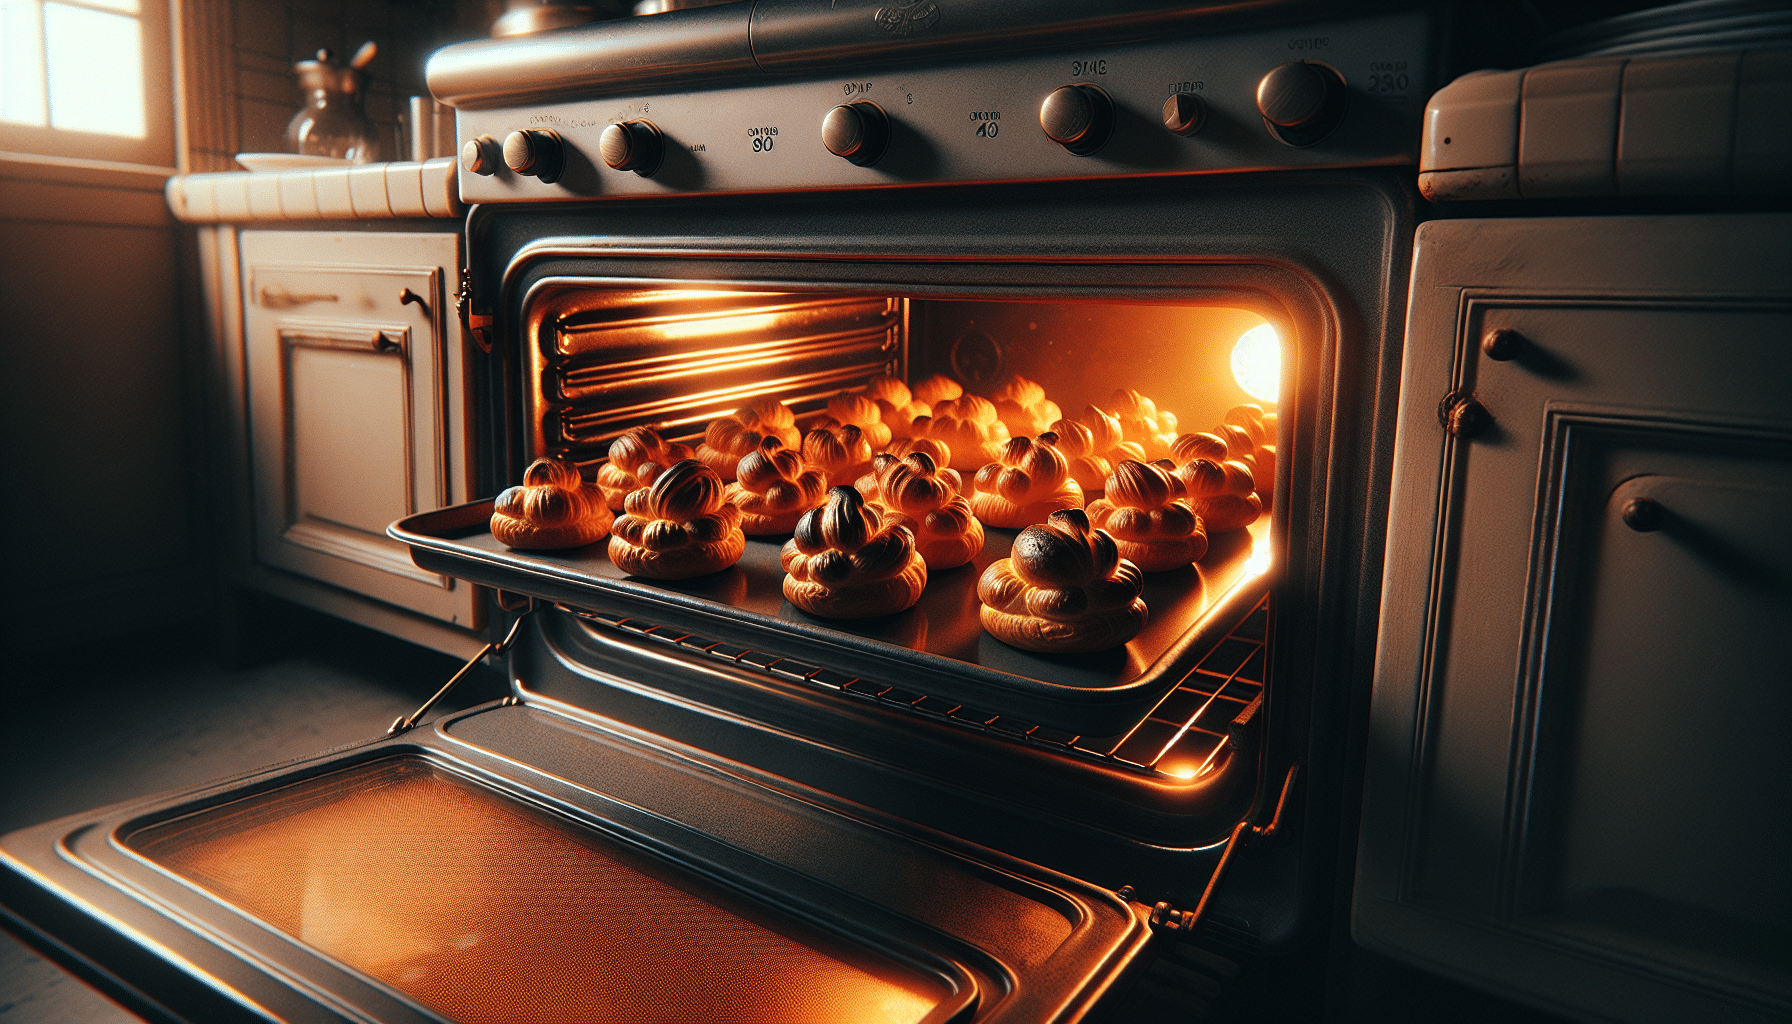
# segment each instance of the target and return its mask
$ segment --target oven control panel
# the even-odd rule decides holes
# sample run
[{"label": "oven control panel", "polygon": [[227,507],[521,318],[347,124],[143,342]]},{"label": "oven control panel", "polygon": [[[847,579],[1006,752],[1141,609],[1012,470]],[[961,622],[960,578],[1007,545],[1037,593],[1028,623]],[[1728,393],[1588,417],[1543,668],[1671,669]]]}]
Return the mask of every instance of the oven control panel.
[{"label": "oven control panel", "polygon": [[945,62],[746,86],[459,110],[460,193],[466,203],[533,202],[631,196],[856,188],[950,182],[1050,180],[1416,163],[1424,105],[1433,88],[1431,19],[1417,11],[1337,22],[1037,53],[1002,59]]}]

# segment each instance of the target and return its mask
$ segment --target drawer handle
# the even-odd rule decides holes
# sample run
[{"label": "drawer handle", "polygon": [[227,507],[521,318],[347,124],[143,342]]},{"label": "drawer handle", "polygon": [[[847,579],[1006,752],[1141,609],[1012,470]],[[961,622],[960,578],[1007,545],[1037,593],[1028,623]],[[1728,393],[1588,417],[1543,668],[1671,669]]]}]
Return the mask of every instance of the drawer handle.
[{"label": "drawer handle", "polygon": [[402,290],[400,297],[401,304],[416,304],[427,316],[430,311],[428,303],[423,297],[408,287]]},{"label": "drawer handle", "polygon": [[268,308],[281,309],[321,301],[338,302],[338,295],[326,293],[294,293],[281,286],[272,286],[262,288],[260,295],[261,304]]}]

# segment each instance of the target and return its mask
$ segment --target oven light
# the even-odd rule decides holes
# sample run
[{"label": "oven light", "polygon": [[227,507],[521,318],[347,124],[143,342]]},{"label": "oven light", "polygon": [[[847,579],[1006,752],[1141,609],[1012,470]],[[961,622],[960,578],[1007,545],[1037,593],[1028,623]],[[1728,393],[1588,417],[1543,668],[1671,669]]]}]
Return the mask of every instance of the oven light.
[{"label": "oven light", "polygon": [[1231,354],[1231,368],[1236,382],[1249,395],[1261,401],[1273,403],[1277,401],[1280,373],[1281,354],[1279,338],[1273,326],[1265,323],[1246,331],[1238,340]]}]

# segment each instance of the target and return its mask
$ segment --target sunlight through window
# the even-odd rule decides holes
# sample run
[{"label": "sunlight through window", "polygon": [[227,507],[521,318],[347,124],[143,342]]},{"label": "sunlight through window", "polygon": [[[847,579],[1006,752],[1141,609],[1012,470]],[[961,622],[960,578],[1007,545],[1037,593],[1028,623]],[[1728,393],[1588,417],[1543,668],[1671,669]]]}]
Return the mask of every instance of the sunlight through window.
[{"label": "sunlight through window", "polygon": [[0,121],[133,138],[146,137],[146,119],[142,45],[138,0],[81,0],[76,4],[57,0],[0,0]]}]

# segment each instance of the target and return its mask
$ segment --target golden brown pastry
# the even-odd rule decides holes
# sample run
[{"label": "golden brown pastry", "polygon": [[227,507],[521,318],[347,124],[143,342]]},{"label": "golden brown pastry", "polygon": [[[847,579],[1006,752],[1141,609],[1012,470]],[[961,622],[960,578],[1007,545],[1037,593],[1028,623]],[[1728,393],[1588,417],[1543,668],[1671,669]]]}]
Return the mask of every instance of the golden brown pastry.
[{"label": "golden brown pastry", "polygon": [[867,505],[857,489],[837,485],[829,490],[826,504],[805,514],[781,553],[781,563],[787,574],[782,587],[786,600],[811,614],[833,618],[867,618],[900,612],[918,601],[926,585],[927,568],[907,527],[885,523],[878,509]]},{"label": "golden brown pastry", "polygon": [[[950,447],[944,442],[933,438],[901,438],[891,442],[880,454],[888,454],[899,460],[915,453],[925,453],[939,469],[941,477],[948,480],[956,492],[965,493],[963,477],[958,471],[949,468],[951,453]],[[877,487],[878,461],[874,458],[871,469],[856,481],[855,486],[868,500],[872,500]]]},{"label": "golden brown pastry", "polygon": [[935,374],[912,386],[912,399],[923,404],[930,410],[939,403],[956,399],[965,394],[961,384],[955,380],[942,374]]},{"label": "golden brown pastry", "polygon": [[912,435],[912,424],[916,418],[930,414],[931,405],[915,400],[907,384],[897,377],[885,374],[874,377],[869,380],[864,394],[877,403],[882,422],[891,428],[893,437],[906,437]]},{"label": "golden brown pastry", "polygon": [[908,528],[922,557],[932,571],[967,564],[981,551],[985,541],[984,527],[974,515],[966,498],[958,492],[958,475],[950,469],[941,469],[929,454],[917,451],[900,458],[888,453],[879,454],[874,461],[873,487],[868,493],[862,483],[859,489],[870,504],[889,515],[891,523]]},{"label": "golden brown pastry", "polygon": [[600,489],[584,482],[575,466],[554,456],[535,460],[524,472],[522,484],[505,489],[496,499],[490,523],[491,534],[508,547],[527,550],[553,550],[580,547],[597,542],[610,533],[613,517]]},{"label": "golden brown pastry", "polygon": [[1009,439],[999,452],[997,460],[979,469],[973,479],[970,502],[973,513],[986,524],[1006,528],[1019,528],[1042,522],[1055,510],[1083,507],[1084,496],[1076,481],[1070,479],[1068,462],[1062,452],[1051,444],[1025,437]]},{"label": "golden brown pastry", "polygon": [[1062,417],[1062,412],[1058,405],[1046,398],[1043,386],[1017,374],[1008,374],[989,395],[998,412],[998,416],[1013,436],[1034,436],[1050,428],[1051,424]]},{"label": "golden brown pastry", "polygon": [[1215,463],[1206,459],[1195,459],[1177,468],[1175,472],[1189,505],[1202,519],[1209,535],[1244,528],[1257,520],[1262,510],[1261,499],[1254,492],[1254,482],[1249,468],[1237,460]]},{"label": "golden brown pastry", "polygon": [[931,416],[917,418],[913,427],[915,435],[944,441],[950,448],[952,468],[962,471],[975,470],[994,458],[999,445],[1008,439],[1010,433],[997,416],[995,407],[989,400],[973,395],[962,395],[957,398],[935,404]]},{"label": "golden brown pastry", "polygon": [[1142,596],[1143,576],[1137,566],[1121,557],[1111,536],[1092,526],[1082,509],[1054,512],[1043,526],[1030,526],[1015,539],[1012,556],[993,563],[979,579],[980,618],[985,629],[999,640],[1019,648],[1050,653],[1098,652],[1123,644],[1138,634],[1149,618]]},{"label": "golden brown pastry", "polygon": [[827,403],[827,416],[816,425],[824,427],[834,427],[847,424],[858,426],[874,452],[883,450],[893,437],[893,428],[883,421],[881,409],[876,400],[862,393],[842,392],[831,397]]},{"label": "golden brown pastry", "polygon": [[758,448],[764,436],[776,436],[786,448],[798,448],[801,439],[792,411],[775,399],[767,398],[756,401],[710,423],[694,456],[726,481],[733,481],[740,460]]},{"label": "golden brown pastry", "polygon": [[680,461],[694,457],[692,449],[685,444],[667,442],[651,429],[643,427],[629,431],[615,440],[610,447],[608,461],[597,470],[596,483],[603,493],[609,508],[614,511],[623,510],[625,497],[633,491],[649,485],[666,468]]},{"label": "golden brown pastry", "polygon": [[1154,401],[1131,389],[1119,389],[1114,392],[1109,404],[1109,411],[1119,420],[1125,439],[1141,446],[1150,459],[1165,458],[1178,432],[1178,418],[1171,412],[1159,410]]},{"label": "golden brown pastry", "polygon": [[1094,432],[1085,424],[1060,418],[1051,425],[1051,429],[1039,437],[1039,442],[1052,444],[1064,454],[1069,464],[1070,475],[1086,493],[1101,493],[1112,470],[1112,462],[1096,449]]},{"label": "golden brown pastry", "polygon": [[792,532],[802,514],[823,502],[827,486],[824,474],[806,467],[799,452],[785,448],[776,437],[765,437],[759,449],[742,459],[737,469],[737,482],[727,485],[726,498],[740,510],[742,532],[754,536],[779,535]]},{"label": "golden brown pastry", "polygon": [[1225,441],[1214,433],[1187,433],[1178,436],[1171,444],[1169,456],[1172,461],[1179,466],[1200,457],[1216,463],[1224,462],[1227,457],[1227,446]]},{"label": "golden brown pastry", "polygon": [[848,424],[834,427],[820,427],[810,430],[803,436],[801,453],[805,465],[822,473],[830,485],[839,484],[850,484],[870,469],[875,450],[857,426]]},{"label": "golden brown pastry", "polygon": [[1276,470],[1276,452],[1279,418],[1277,413],[1265,413],[1259,405],[1247,404],[1235,407],[1226,413],[1224,419],[1226,425],[1238,428],[1251,443],[1250,459],[1239,459],[1251,467],[1257,491],[1266,505],[1272,500]]},{"label": "golden brown pastry", "polygon": [[1159,572],[1185,567],[1200,559],[1207,551],[1208,539],[1201,519],[1181,496],[1183,489],[1179,481],[1161,466],[1129,460],[1120,464],[1106,483],[1105,496],[1090,503],[1087,510],[1092,525],[1111,534],[1121,555],[1146,572]]},{"label": "golden brown pastry", "polygon": [[1146,450],[1140,445],[1126,440],[1120,422],[1117,417],[1097,407],[1091,405],[1086,407],[1076,420],[1092,432],[1092,450],[1113,464],[1130,459],[1147,462]]},{"label": "golden brown pastry", "polygon": [[611,562],[628,574],[676,581],[719,571],[737,563],[746,548],[738,508],[725,500],[723,481],[710,469],[697,460],[684,460],[665,470],[650,487],[632,493],[626,500],[626,513],[615,521],[608,551]]}]

